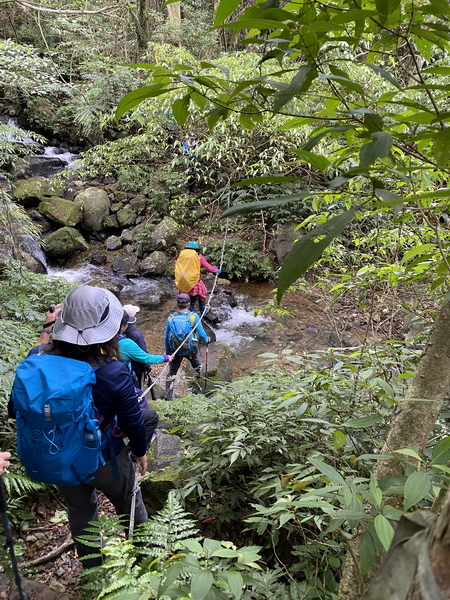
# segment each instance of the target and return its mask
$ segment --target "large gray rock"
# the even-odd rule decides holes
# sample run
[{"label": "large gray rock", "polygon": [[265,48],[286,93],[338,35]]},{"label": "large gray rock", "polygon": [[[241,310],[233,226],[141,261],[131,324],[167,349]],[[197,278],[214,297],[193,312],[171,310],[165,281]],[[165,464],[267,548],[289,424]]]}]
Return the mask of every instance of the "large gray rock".
[{"label": "large gray rock", "polygon": [[49,256],[58,257],[65,256],[73,252],[88,249],[88,245],[78,230],[70,227],[62,227],[56,231],[47,235],[43,241],[43,245],[46,252]]},{"label": "large gray rock", "polygon": [[114,260],[112,267],[113,273],[134,274],[137,272],[138,260],[135,255],[119,254]]},{"label": "large gray rock", "polygon": [[145,277],[163,275],[167,268],[169,263],[168,259],[163,252],[159,251],[155,251],[150,254],[146,259],[142,260],[139,266],[138,270],[139,274]]},{"label": "large gray rock", "polygon": [[154,227],[144,239],[140,239],[140,245],[143,252],[154,252],[152,251],[168,248],[174,244],[177,239],[179,225],[170,217],[165,217],[158,225]]},{"label": "large gray rock", "polygon": [[104,190],[92,187],[88,187],[76,196],[75,203],[82,209],[82,217],[81,224],[84,229],[94,232],[101,231],[103,227],[103,221],[108,217],[109,213],[110,202],[107,194]]},{"label": "large gray rock", "polygon": [[39,205],[39,212],[50,220],[64,226],[74,227],[81,221],[82,215],[80,206],[71,201],[60,198],[56,196],[44,199]]},{"label": "large gray rock", "polygon": [[297,239],[301,238],[304,232],[301,230],[296,230],[297,223],[290,222],[292,223],[285,223],[279,227],[271,243],[271,249],[275,252],[279,264],[281,265],[289,251],[290,251],[294,243]]}]

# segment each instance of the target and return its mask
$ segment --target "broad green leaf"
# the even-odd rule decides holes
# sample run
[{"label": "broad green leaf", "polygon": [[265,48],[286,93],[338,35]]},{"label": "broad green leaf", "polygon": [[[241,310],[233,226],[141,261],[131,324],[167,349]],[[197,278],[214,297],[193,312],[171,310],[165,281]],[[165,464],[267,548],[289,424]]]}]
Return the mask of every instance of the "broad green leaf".
[{"label": "broad green leaf", "polygon": [[191,581],[191,585],[190,592],[192,600],[203,600],[210,590],[212,586],[214,580],[213,575],[210,571],[205,570],[194,574]]},{"label": "broad green leaf", "polygon": [[190,95],[188,94],[182,98],[175,100],[171,107],[174,117],[181,128],[184,125],[189,113],[188,109],[190,101]]},{"label": "broad green leaf", "polygon": [[196,540],[191,539],[188,539],[180,541],[180,545],[190,551],[200,555],[203,555],[203,549],[199,542]]},{"label": "broad green leaf", "polygon": [[221,548],[219,549],[214,551],[211,555],[211,556],[215,556],[223,558],[237,558],[239,555],[238,551],[230,549],[225,548]]},{"label": "broad green leaf", "polygon": [[402,448],[404,449],[395,450],[392,452],[402,454],[406,456],[408,456],[420,462],[422,462],[422,460],[420,456],[419,456],[417,452],[410,448]]},{"label": "broad green leaf", "polygon": [[[268,176],[258,176],[250,178],[244,179],[240,181],[233,184],[233,187],[239,187],[243,186],[263,184],[272,183],[284,183],[293,181],[297,181],[301,178],[293,176],[272,175],[274,176]],[[305,196],[310,194],[304,192]]]},{"label": "broad green leaf", "polygon": [[375,506],[378,507],[381,505],[382,499],[382,492],[378,485],[378,483],[375,477],[371,474],[370,482],[369,487],[375,501]]},{"label": "broad green leaf", "polygon": [[393,142],[391,135],[384,131],[372,132],[373,141],[370,142],[361,147],[359,155],[360,155],[360,165],[366,167],[371,165],[379,158],[383,158],[388,156]]},{"label": "broad green leaf", "polygon": [[433,449],[432,454],[432,464],[446,464],[450,459],[450,436],[448,436],[438,442]]},{"label": "broad green leaf", "polygon": [[297,150],[299,151],[294,151],[297,156],[304,159],[306,163],[310,164],[316,168],[317,170],[322,172],[327,170],[331,163],[324,156],[320,155],[304,150]]},{"label": "broad green leaf", "polygon": [[375,189],[375,193],[378,197],[382,199],[384,204],[391,206],[402,205],[404,202],[403,198],[397,194],[389,190],[377,188]]},{"label": "broad green leaf", "polygon": [[404,264],[408,262],[413,258],[420,255],[421,256],[435,249],[435,244],[422,244],[411,249],[411,250],[406,251],[401,260],[401,263]]},{"label": "broad green leaf", "polygon": [[321,131],[317,134],[310,138],[302,148],[302,150],[310,151],[321,139],[327,135],[332,135],[350,130],[355,129],[355,125],[346,125],[342,126],[327,128]]},{"label": "broad green leaf", "polygon": [[158,592],[159,596],[163,596],[165,591],[177,580],[183,567],[181,564],[176,564],[171,567],[168,570],[165,574],[164,578],[161,582]]},{"label": "broad green leaf", "polygon": [[215,17],[213,26],[216,27],[220,26],[234,11],[238,7],[242,0],[220,0],[215,12]]},{"label": "broad green leaf", "polygon": [[[325,249],[336,237],[340,235],[353,218],[358,208],[354,207],[345,212],[332,218],[310,231],[294,244],[284,261],[280,273],[279,282],[277,292],[277,301],[279,303],[285,292],[321,255]],[[319,241],[315,240],[320,237]]]},{"label": "broad green leaf", "polygon": [[422,471],[418,471],[411,474],[406,481],[404,491],[404,510],[406,511],[419,502],[431,491],[431,482],[428,473]]},{"label": "broad green leaf", "polygon": [[370,572],[374,564],[375,558],[375,546],[372,537],[367,530],[362,533],[361,540],[361,545],[359,555],[361,563],[361,574],[364,575]]},{"label": "broad green leaf", "polygon": [[227,575],[227,580],[231,591],[236,599],[239,600],[242,595],[243,591],[243,586],[244,584],[242,575],[236,571],[229,571]]},{"label": "broad green leaf", "polygon": [[297,73],[293,78],[292,81],[274,94],[273,112],[279,112],[281,108],[295,97],[297,97],[309,88],[313,80],[317,75],[317,70],[311,65],[305,65],[300,67]]},{"label": "broad green leaf", "polygon": [[360,94],[364,94],[364,91],[361,85],[358,83],[349,79],[348,77],[344,77],[339,75],[327,74],[321,74],[319,77],[320,81],[324,79],[334,81],[339,84],[346,89],[350,91],[356,92]]},{"label": "broad green leaf", "polygon": [[270,208],[277,207],[287,203],[302,199],[309,197],[311,193],[304,192],[306,193],[301,193],[290,196],[281,197],[270,200],[237,204],[237,205],[231,207],[222,213],[221,218],[225,218],[241,214],[247,214]]},{"label": "broad green leaf", "polygon": [[367,416],[348,420],[340,425],[341,427],[358,428],[362,428],[369,427],[379,422],[383,419],[383,415],[369,415]]},{"label": "broad green leaf", "polygon": [[324,462],[319,459],[313,457],[309,457],[308,460],[314,466],[324,475],[328,478],[330,482],[342,485],[346,484],[345,483],[343,478],[338,471],[331,466]]},{"label": "broad green leaf", "polygon": [[375,517],[374,521],[374,525],[376,533],[385,551],[389,550],[394,534],[394,530],[389,522],[384,516],[379,514]]},{"label": "broad green leaf", "polygon": [[145,99],[161,95],[171,90],[166,84],[159,83],[148,86],[144,86],[132,91],[127,94],[119,101],[115,114],[116,123],[127,112],[133,108]]},{"label": "broad green leaf", "polygon": [[435,134],[434,141],[432,148],[432,152],[435,159],[439,168],[447,168],[450,164],[450,128],[446,127],[447,128],[442,129]]}]

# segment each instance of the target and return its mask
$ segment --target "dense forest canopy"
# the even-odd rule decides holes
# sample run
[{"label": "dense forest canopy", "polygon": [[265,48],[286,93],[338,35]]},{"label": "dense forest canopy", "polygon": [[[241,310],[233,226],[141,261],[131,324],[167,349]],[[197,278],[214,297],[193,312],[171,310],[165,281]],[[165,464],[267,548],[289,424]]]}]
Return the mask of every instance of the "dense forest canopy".
[{"label": "dense forest canopy", "polygon": [[[76,175],[84,181],[114,179],[118,194],[142,193],[148,226],[167,216],[209,241],[211,255],[218,256],[225,228],[235,237],[225,250],[226,272],[233,279],[276,278],[278,302],[292,290],[320,291],[329,303],[347,297],[365,316],[373,343],[356,348],[333,350],[306,356],[267,353],[268,367],[218,389],[210,399],[199,395],[157,409],[182,431],[186,455],[180,466],[179,497],[171,496],[164,512],[142,536],[151,547],[147,558],[116,535],[115,525],[101,524],[110,540],[106,569],[91,576],[86,597],[129,598],[289,598],[321,599],[386,597],[386,580],[399,598],[428,598],[435,587],[448,598],[450,586],[444,568],[450,552],[445,536],[450,498],[447,492],[450,443],[446,424],[450,370],[448,281],[450,133],[449,3],[445,0],[285,1],[236,0],[163,2],[152,0],[114,2],[9,0],[0,4],[0,239],[2,247],[0,405],[4,414],[15,367],[26,353],[47,305],[68,286],[29,272],[21,262],[18,233],[39,239],[40,233],[13,194],[16,170],[48,140],[63,142],[81,151],[82,164]],[[285,225],[296,226],[297,238],[279,270],[267,242]],[[37,485],[25,477],[17,460],[6,481],[11,496],[33,491]],[[401,562],[401,576],[386,566],[376,575],[380,559],[388,551]],[[14,427],[8,422],[0,434],[0,448],[14,448]],[[188,138],[195,139],[195,157],[187,171],[181,145]],[[397,325],[400,315],[414,325],[407,332]],[[185,191],[192,177],[199,192]],[[203,526],[198,531],[184,508]],[[423,519],[418,509],[430,510],[430,520]],[[404,534],[412,521],[418,529]]]}]

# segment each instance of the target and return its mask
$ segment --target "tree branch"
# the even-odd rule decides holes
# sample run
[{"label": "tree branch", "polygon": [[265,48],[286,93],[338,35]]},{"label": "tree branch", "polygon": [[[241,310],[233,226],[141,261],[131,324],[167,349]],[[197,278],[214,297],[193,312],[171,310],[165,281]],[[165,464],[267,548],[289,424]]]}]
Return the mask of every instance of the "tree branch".
[{"label": "tree branch", "polygon": [[55,9],[43,6],[37,6],[23,0],[13,0],[13,4],[14,3],[26,8],[41,12],[46,12],[60,14],[73,14],[77,15],[86,14],[105,14],[118,9],[123,5],[121,4],[117,4],[115,5],[94,10],[86,10],[64,9]]}]

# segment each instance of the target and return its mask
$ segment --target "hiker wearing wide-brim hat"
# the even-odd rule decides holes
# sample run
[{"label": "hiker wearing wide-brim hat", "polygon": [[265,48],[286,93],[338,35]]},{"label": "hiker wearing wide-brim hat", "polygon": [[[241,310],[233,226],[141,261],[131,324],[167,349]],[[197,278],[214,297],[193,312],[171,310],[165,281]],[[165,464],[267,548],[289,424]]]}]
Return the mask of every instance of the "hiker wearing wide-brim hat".
[{"label": "hiker wearing wide-brim hat", "polygon": [[[64,306],[55,323],[52,342],[43,346],[37,346],[30,351],[31,358],[39,360],[50,354],[55,362],[61,357],[87,363],[95,369],[95,382],[92,388],[92,398],[101,424],[102,438],[110,437],[110,441],[101,450],[105,464],[99,467],[82,483],[58,486],[66,501],[71,532],[76,545],[78,556],[82,557],[92,553],[94,549],[85,545],[78,538],[86,533],[89,522],[98,520],[97,503],[97,489],[102,491],[114,505],[117,514],[131,516],[132,506],[135,505],[133,517],[136,524],[146,521],[148,517],[141,495],[140,489],[135,487],[135,466],[122,438],[106,436],[108,428],[116,419],[128,439],[132,453],[136,458],[142,471],[147,469],[145,432],[143,419],[131,373],[119,358],[117,338],[123,313],[121,302],[108,290],[83,284],[71,291],[64,302]],[[93,558],[82,562],[86,568],[100,563],[101,559]],[[14,387],[11,401],[8,407],[10,415],[15,416]],[[57,384],[63,387],[65,382],[62,378]]]},{"label": "hiker wearing wide-brim hat", "polygon": [[175,284],[178,289],[178,294],[187,293],[190,297],[190,310],[195,312],[195,306],[198,300],[199,309],[199,313],[204,314],[206,303],[207,289],[201,277],[201,266],[211,273],[220,274],[221,270],[210,264],[206,260],[200,253],[200,244],[196,241],[189,241],[184,249],[180,253],[175,264]]}]

